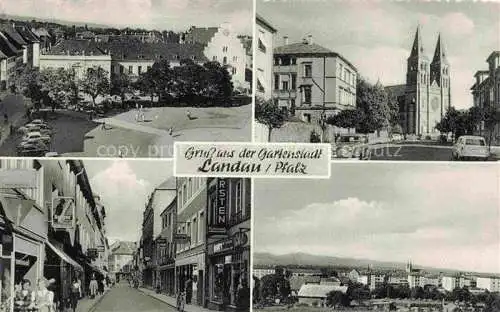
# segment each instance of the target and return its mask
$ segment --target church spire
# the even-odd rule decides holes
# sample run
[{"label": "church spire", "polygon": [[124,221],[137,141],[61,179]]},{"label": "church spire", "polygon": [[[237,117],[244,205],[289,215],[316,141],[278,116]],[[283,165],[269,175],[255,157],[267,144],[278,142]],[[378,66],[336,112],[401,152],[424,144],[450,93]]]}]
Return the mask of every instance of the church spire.
[{"label": "church spire", "polygon": [[438,38],[432,63],[447,63],[446,52],[444,48],[444,46],[442,42],[441,33],[440,35],[439,33]]},{"label": "church spire", "polygon": [[424,51],[423,46],[421,35],[420,25],[418,25],[417,28],[415,35],[415,37],[413,43],[412,51],[411,52],[410,57],[417,57],[422,55]]}]

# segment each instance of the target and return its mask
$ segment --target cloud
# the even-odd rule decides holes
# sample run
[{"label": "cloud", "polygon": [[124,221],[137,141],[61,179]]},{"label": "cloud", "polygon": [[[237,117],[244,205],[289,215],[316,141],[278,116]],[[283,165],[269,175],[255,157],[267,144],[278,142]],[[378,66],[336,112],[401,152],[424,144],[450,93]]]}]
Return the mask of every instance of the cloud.
[{"label": "cloud", "polygon": [[440,18],[439,24],[441,29],[445,32],[451,35],[456,37],[465,36],[471,35],[474,31],[475,26],[473,21],[462,12],[452,12],[447,14]]},{"label": "cloud", "polygon": [[107,230],[110,237],[118,237],[123,240],[136,240],[140,226],[139,226],[146,198],[151,187],[150,183],[143,179],[138,178],[128,161],[120,160],[115,160],[109,167],[92,177],[91,184],[96,193],[100,194],[107,213],[107,218],[111,221],[106,222],[107,226]]}]

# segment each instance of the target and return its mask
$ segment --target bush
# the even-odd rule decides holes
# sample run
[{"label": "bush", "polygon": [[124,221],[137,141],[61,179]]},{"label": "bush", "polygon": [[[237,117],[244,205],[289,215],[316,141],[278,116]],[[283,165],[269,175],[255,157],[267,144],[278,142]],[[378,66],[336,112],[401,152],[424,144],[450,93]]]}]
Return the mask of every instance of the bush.
[{"label": "bush", "polygon": [[446,143],[448,142],[447,135],[443,134],[442,133],[439,137],[439,142],[442,143]]},{"label": "bush", "polygon": [[425,138],[425,140],[431,140],[432,139],[430,135],[426,135]]}]

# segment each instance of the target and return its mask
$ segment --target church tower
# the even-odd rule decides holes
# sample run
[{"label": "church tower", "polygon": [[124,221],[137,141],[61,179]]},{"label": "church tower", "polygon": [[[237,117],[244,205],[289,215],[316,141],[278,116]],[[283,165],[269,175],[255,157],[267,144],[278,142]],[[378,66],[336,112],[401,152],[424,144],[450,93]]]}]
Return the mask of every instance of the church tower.
[{"label": "church tower", "polygon": [[450,78],[449,65],[441,34],[439,34],[432,62],[430,66],[431,81],[430,90],[430,101],[429,118],[431,130],[434,130],[435,126],[442,118],[446,113],[446,112],[451,105],[450,96]]},{"label": "church tower", "polygon": [[425,131],[424,127],[427,123],[427,117],[429,76],[429,60],[425,53],[421,36],[421,31],[420,26],[418,26],[416,32],[411,52],[409,57],[407,60],[407,72],[405,98],[405,106],[404,110],[406,114],[406,123],[405,127],[408,133],[420,134]]}]

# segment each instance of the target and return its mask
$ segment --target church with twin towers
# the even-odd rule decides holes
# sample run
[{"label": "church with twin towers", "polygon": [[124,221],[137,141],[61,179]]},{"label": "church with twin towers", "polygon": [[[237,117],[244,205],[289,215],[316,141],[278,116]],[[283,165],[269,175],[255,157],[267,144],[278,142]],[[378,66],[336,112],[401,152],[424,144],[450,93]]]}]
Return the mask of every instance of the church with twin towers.
[{"label": "church with twin towers", "polygon": [[426,54],[421,37],[421,27],[418,25],[410,55],[407,60],[406,84],[389,86],[385,89],[397,98],[399,106],[400,123],[403,133],[407,134],[424,135],[431,135],[439,133],[436,127],[437,123],[442,119],[451,105],[450,88],[450,65],[448,61],[441,34],[438,34],[437,42],[432,60],[432,62]]}]

